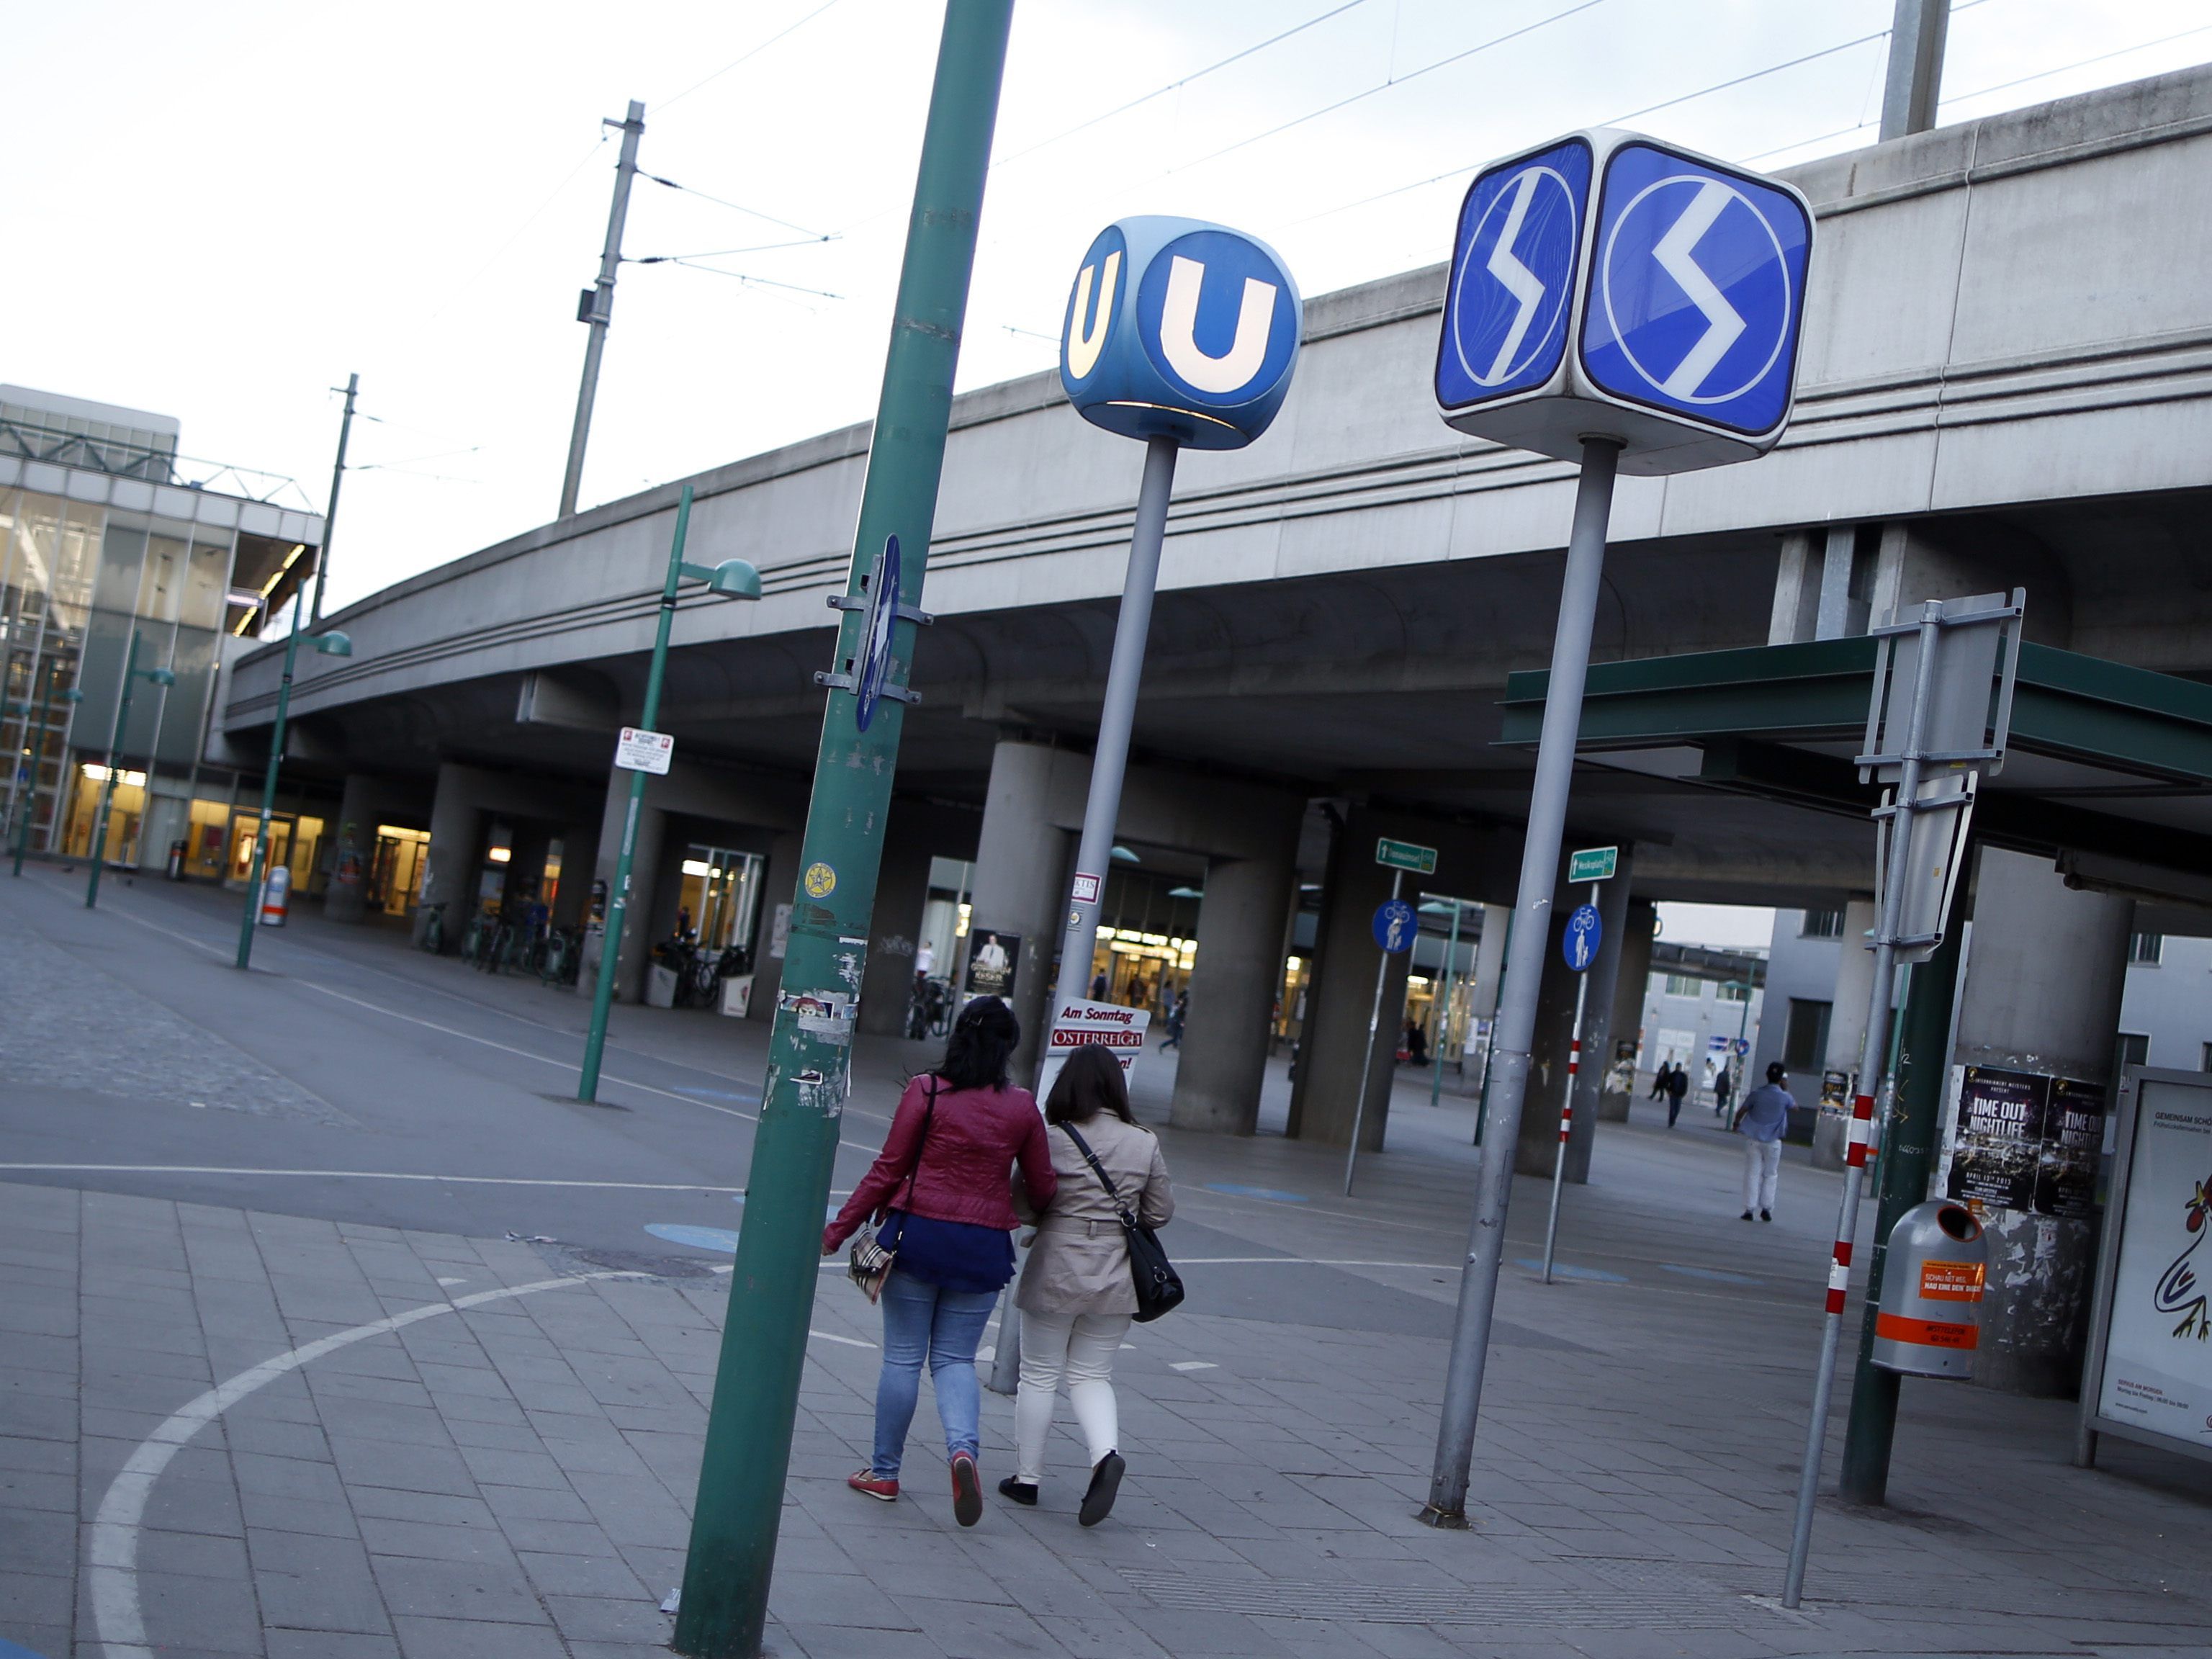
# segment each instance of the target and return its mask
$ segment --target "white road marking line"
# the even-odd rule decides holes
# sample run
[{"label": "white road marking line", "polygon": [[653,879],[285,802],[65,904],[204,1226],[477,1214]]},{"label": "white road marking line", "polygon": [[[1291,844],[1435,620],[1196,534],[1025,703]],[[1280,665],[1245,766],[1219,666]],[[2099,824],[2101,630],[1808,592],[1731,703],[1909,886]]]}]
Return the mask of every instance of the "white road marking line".
[{"label": "white road marking line", "polygon": [[[624,1270],[597,1272],[489,1291],[442,1303],[428,1304],[302,1345],[234,1376],[178,1409],[139,1444],[103,1496],[90,1534],[88,1584],[96,1628],[108,1659],[156,1659],[144,1626],[137,1571],[139,1531],[155,1484],[178,1452],[228,1408],[276,1379],[333,1351],[422,1321],[510,1298],[604,1280],[652,1279],[648,1273]],[[872,1349],[874,1344],[811,1328],[808,1335],[843,1345]]]},{"label": "white road marking line", "polygon": [[743,1193],[742,1187],[704,1182],[653,1182],[490,1176],[365,1170],[110,1164],[40,1163],[0,1163],[0,1172],[166,1174],[240,1176],[337,1178],[620,1190],[695,1191],[706,1194]]},{"label": "white road marking line", "polygon": [[137,1446],[102,1498],[90,1534],[88,1584],[95,1626],[108,1659],[155,1659],[143,1622],[137,1568],[140,1528],[155,1484],[179,1451],[232,1406],[270,1383],[329,1352],[423,1321],[514,1297],[605,1279],[651,1277],[634,1271],[608,1271],[538,1281],[424,1305],[302,1345],[237,1374],[174,1412]]},{"label": "white road marking line", "polygon": [[1443,1272],[1458,1271],[1461,1265],[1413,1261],[1307,1258],[1292,1256],[1202,1258],[1176,1255],[1176,1266],[1206,1265],[1307,1265],[1338,1267],[1406,1268]]}]

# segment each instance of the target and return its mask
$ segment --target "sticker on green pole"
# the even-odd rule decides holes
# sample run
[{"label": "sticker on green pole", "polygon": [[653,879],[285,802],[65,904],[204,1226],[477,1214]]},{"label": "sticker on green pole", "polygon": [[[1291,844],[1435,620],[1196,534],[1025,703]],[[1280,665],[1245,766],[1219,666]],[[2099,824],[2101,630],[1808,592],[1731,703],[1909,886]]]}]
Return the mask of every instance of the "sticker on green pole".
[{"label": "sticker on green pole", "polygon": [[1436,848],[1382,838],[1378,840],[1376,859],[1378,865],[1430,875],[1436,871],[1437,855]]},{"label": "sticker on green pole", "polygon": [[1612,879],[1616,874],[1619,850],[1617,846],[1576,851],[1571,854],[1567,880],[1571,884]]}]

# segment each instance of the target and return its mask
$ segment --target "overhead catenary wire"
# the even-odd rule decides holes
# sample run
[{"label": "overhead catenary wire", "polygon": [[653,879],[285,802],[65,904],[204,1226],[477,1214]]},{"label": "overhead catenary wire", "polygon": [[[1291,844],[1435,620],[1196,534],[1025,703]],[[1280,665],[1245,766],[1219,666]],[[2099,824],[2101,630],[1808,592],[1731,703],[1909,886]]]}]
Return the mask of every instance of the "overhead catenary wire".
[{"label": "overhead catenary wire", "polygon": [[1369,0],[1346,0],[1329,9],[1163,85],[1009,155],[993,159],[993,168],[1018,161],[1168,94],[1181,89],[1212,74],[1367,3]]},{"label": "overhead catenary wire", "polygon": [[763,40],[705,77],[654,106],[656,115],[662,114],[709,84],[763,52],[834,8],[841,0],[825,0],[823,3],[775,34]]},{"label": "overhead catenary wire", "polygon": [[716,197],[671,179],[639,169],[639,176],[659,185],[794,232],[811,240],[834,240],[840,233],[823,233],[744,205]]}]

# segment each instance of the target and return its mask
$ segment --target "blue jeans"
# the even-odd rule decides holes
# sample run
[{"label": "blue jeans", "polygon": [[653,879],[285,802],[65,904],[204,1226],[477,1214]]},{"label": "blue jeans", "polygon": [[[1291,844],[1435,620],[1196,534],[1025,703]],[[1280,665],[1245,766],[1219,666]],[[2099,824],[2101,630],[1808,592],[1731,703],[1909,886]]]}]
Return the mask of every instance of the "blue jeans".
[{"label": "blue jeans", "polygon": [[877,1394],[875,1439],[870,1472],[880,1479],[898,1476],[908,1428],[918,1403],[921,1369],[927,1358],[950,1458],[963,1452],[974,1456],[979,1450],[980,1390],[975,1367],[975,1350],[998,1300],[998,1292],[946,1291],[894,1269],[885,1280],[880,1297],[884,1322],[884,1358]]}]

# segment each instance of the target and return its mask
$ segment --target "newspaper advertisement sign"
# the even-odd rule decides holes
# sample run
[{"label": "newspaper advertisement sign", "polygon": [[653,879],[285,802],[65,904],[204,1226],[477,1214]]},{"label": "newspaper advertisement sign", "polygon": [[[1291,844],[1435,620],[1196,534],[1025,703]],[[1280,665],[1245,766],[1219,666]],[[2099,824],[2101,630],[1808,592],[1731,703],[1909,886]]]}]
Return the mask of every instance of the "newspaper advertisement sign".
[{"label": "newspaper advertisement sign", "polygon": [[2202,1084],[2141,1077],[2123,1188],[2115,1193],[2105,1237],[2108,1252],[2118,1237],[2117,1262],[2106,1288],[2101,1358],[2094,1355],[2096,1414],[2114,1427],[2146,1431],[2172,1439],[2201,1455],[2212,1455],[2212,1089]]},{"label": "newspaper advertisement sign", "polygon": [[1085,1044],[1101,1045],[1112,1051],[1121,1066],[1125,1081],[1130,1077],[1135,1060],[1142,1054],[1151,1016],[1150,1010],[1073,998],[1057,1006],[1040,1066],[1036,1093],[1040,1104],[1046,1099],[1068,1054]]}]

